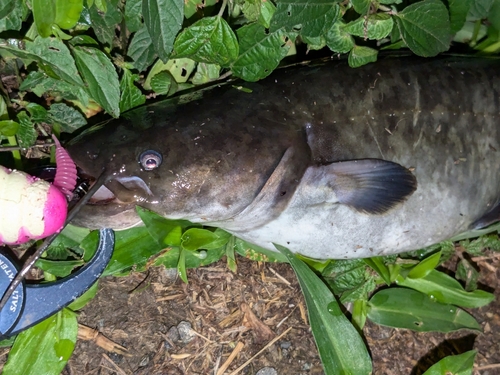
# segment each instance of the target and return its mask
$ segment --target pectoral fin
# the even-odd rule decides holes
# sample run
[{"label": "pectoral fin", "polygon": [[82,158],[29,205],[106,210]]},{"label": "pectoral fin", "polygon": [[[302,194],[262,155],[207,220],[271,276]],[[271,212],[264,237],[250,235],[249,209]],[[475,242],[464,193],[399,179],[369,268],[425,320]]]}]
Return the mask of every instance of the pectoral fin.
[{"label": "pectoral fin", "polygon": [[417,184],[415,176],[407,169],[396,163],[377,159],[365,159],[343,162],[339,162],[317,167],[312,167],[315,171],[309,171],[309,185],[312,181],[320,193],[315,197],[327,202],[345,204],[360,212],[371,214],[382,214],[403,202],[416,190]]}]

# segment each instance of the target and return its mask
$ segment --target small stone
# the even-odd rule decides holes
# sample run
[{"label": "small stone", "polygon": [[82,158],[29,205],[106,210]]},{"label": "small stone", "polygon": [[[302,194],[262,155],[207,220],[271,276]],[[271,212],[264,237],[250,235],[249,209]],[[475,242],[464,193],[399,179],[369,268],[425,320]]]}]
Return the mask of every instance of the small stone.
[{"label": "small stone", "polygon": [[261,369],[255,374],[258,375],[278,375],[277,371],[274,368],[270,367],[265,367]]},{"label": "small stone", "polygon": [[287,341],[284,341],[280,342],[280,347],[283,349],[289,349],[291,346],[291,342]]},{"label": "small stone", "polygon": [[186,321],[181,321],[177,326],[180,338],[180,341],[186,344],[193,340],[195,336],[194,332],[193,334],[191,323],[190,323]]}]

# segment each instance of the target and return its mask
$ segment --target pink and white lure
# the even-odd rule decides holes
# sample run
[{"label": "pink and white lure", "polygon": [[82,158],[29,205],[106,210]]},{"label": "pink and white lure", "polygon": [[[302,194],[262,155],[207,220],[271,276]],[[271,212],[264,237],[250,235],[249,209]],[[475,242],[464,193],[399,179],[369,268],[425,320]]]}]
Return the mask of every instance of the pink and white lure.
[{"label": "pink and white lure", "polygon": [[53,136],[56,147],[56,174],[53,184],[29,175],[21,171],[13,170],[0,166],[0,244],[8,244],[15,245],[24,243],[32,239],[40,239],[58,232],[63,228],[67,215],[67,202],[72,198],[77,178],[76,166],[66,151],[60,144],[58,140]]}]

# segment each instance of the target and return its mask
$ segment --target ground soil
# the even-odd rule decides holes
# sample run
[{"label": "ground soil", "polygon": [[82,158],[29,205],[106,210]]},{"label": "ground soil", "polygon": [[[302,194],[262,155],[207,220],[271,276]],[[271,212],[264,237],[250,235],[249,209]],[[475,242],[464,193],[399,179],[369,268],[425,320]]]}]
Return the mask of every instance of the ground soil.
[{"label": "ground soil", "polygon": [[[255,374],[266,366],[275,369],[258,374],[324,374],[308,323],[304,300],[293,272],[287,264],[269,264],[255,262],[239,257],[237,273],[231,273],[223,260],[211,266],[189,270],[189,284],[185,284],[170,271],[158,268],[121,278],[108,277],[101,280],[97,296],[80,313],[79,322],[98,331],[100,335],[95,340],[79,340],[72,357],[62,374],[69,375],[111,374],[164,375],[201,374]],[[420,374],[442,357],[474,349],[478,351],[474,374],[489,375],[500,374],[500,305],[499,301],[500,257],[498,253],[486,253],[485,257],[476,259],[482,274],[481,288],[495,292],[497,299],[486,307],[470,311],[482,325],[483,333],[464,330],[450,334],[432,333],[420,333],[383,327],[368,323],[363,331],[373,359],[374,374],[386,375],[401,374],[415,375]],[[119,354],[99,347],[98,343],[107,339],[126,348],[126,353]],[[180,330],[185,321],[192,329],[179,338],[176,327]],[[0,350],[0,367],[7,356],[9,350]],[[452,260],[445,265],[452,270],[455,264]],[[248,366],[238,370],[248,360]],[[223,371],[224,364],[230,365]]]}]

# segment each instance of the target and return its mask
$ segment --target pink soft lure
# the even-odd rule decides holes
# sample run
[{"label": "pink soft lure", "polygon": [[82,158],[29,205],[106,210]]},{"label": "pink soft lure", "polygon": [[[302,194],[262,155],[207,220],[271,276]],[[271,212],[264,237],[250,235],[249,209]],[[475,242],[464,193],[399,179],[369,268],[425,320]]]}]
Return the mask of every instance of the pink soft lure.
[{"label": "pink soft lure", "polygon": [[54,136],[56,147],[56,162],[57,166],[55,179],[53,184],[29,175],[23,172],[8,169],[0,166],[0,244],[21,244],[33,239],[40,239],[58,232],[63,228],[67,215],[67,200],[72,198],[77,178],[75,164]]},{"label": "pink soft lure", "polygon": [[76,185],[77,181],[77,170],[75,164],[65,149],[61,145],[57,138],[53,134],[52,137],[55,143],[56,147],[55,155],[57,168],[55,178],[53,184],[63,192],[70,201],[73,196],[73,191]]}]

